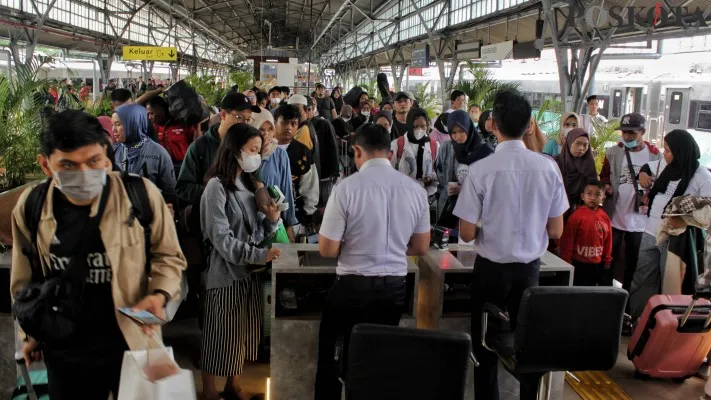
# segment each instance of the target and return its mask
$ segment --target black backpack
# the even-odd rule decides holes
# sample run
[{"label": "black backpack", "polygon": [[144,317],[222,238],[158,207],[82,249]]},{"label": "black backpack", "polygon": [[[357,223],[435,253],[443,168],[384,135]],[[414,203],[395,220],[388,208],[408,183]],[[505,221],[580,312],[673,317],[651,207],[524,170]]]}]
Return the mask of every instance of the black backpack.
[{"label": "black backpack", "polygon": [[[121,178],[132,206],[129,217],[129,227],[137,219],[144,230],[144,248],[146,260],[145,267],[146,274],[150,277],[151,265],[151,225],[154,217],[145,185],[142,178],[138,175],[127,173],[122,173]],[[30,234],[30,247],[22,250],[29,259],[34,271],[42,271],[37,246],[37,234],[39,222],[47,193],[51,185],[52,178],[47,179],[33,188],[26,199],[24,214],[25,224]]]}]

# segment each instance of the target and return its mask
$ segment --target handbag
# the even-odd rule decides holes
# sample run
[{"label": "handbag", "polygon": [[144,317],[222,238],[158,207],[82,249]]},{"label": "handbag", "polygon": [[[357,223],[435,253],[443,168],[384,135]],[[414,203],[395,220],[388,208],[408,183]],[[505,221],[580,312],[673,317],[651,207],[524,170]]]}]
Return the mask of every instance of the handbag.
[{"label": "handbag", "polygon": [[[78,247],[74,253],[66,270],[59,276],[46,279],[44,275],[39,255],[37,251],[36,234],[31,239],[33,248],[25,252],[29,259],[32,272],[32,278],[29,284],[15,294],[15,300],[12,310],[20,326],[26,334],[41,342],[48,343],[55,343],[66,339],[72,336],[76,330],[82,309],[84,288],[88,270],[86,259],[89,247],[87,242],[79,240]],[[97,214],[89,219],[86,226],[82,232],[81,237],[93,240],[100,240],[99,224],[105,208],[108,197],[109,185],[108,180],[102,193]]]}]

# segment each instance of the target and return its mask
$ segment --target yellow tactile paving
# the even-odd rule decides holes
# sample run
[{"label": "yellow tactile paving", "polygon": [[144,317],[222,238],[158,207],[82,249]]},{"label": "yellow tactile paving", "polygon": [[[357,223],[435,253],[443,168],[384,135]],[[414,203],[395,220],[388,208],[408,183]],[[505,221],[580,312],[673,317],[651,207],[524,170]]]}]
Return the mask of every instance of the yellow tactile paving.
[{"label": "yellow tactile paving", "polygon": [[573,372],[572,374],[581,382],[577,381],[567,373],[566,376],[566,381],[579,396],[584,400],[632,400],[632,398],[624,392],[620,386],[619,386],[603,372],[595,371]]}]

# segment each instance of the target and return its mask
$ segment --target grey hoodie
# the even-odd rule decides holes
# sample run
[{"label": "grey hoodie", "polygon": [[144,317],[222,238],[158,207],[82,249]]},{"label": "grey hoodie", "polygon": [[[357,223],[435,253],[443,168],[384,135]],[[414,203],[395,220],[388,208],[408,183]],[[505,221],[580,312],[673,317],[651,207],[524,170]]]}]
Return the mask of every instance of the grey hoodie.
[{"label": "grey hoodie", "polygon": [[152,140],[148,139],[141,147],[139,156],[133,161],[126,160],[126,145],[122,143],[118,144],[115,148],[115,163],[123,172],[128,164],[128,172],[136,174],[146,178],[153,182],[161,191],[163,196],[167,203],[177,204],[177,197],[175,189],[176,184],[176,180],[172,161],[167,151],[159,144]]}]

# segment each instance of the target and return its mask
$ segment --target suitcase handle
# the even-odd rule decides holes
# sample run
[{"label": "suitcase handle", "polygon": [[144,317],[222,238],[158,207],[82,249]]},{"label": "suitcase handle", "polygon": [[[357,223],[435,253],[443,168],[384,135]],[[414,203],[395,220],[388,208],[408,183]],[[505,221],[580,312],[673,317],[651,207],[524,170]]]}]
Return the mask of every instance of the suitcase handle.
[{"label": "suitcase handle", "polygon": [[30,378],[28,369],[25,363],[24,357],[21,351],[15,352],[15,360],[19,368],[20,368],[24,383],[27,390],[28,400],[39,400],[33,386]]},{"label": "suitcase handle", "polygon": [[[693,310],[694,310],[697,297],[693,295],[691,303],[687,308],[683,315],[682,319],[678,327],[683,327],[686,323]],[[710,313],[705,322],[704,328],[708,328],[711,323],[711,313]],[[700,309],[704,309],[711,310],[711,306],[704,305],[702,306],[696,306],[697,310]]]}]

